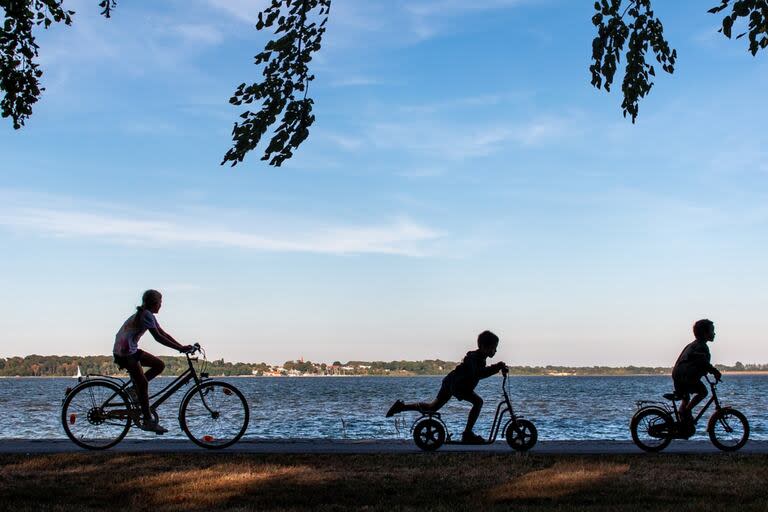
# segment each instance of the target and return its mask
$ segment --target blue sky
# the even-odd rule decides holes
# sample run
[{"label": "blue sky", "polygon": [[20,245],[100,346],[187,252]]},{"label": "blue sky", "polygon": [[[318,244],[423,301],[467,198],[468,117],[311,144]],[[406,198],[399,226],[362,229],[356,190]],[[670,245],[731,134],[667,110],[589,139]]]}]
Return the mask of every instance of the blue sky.
[{"label": "blue sky", "polygon": [[[317,79],[311,86],[317,117],[308,142],[281,169],[267,167],[254,152],[237,168],[219,167],[239,111],[226,102],[237,85],[261,76],[252,59],[267,39],[252,27],[262,2],[242,0],[123,1],[111,20],[100,19],[95,1],[67,1],[77,12],[72,28],[57,27],[39,36],[46,91],[25,129],[15,132],[7,120],[0,126],[0,236],[3,282],[0,288],[0,354],[109,354],[114,334],[146,288],[160,288],[166,300],[158,321],[181,341],[203,343],[212,357],[249,361],[460,358],[482,329],[492,329],[503,338],[498,357],[511,364],[673,364],[697,318],[713,318],[719,337],[711,349],[716,362],[768,362],[762,320],[768,292],[765,254],[768,223],[765,90],[768,80],[766,56],[751,57],[743,41],[728,41],[716,33],[718,19],[693,2],[658,2],[657,12],[680,59],[674,77],[660,76],[634,127],[621,116],[619,95],[595,91],[589,84],[592,3],[566,0],[395,0],[386,2],[335,0],[324,47],[313,65]],[[148,338],[141,343],[150,351],[169,353]]]}]

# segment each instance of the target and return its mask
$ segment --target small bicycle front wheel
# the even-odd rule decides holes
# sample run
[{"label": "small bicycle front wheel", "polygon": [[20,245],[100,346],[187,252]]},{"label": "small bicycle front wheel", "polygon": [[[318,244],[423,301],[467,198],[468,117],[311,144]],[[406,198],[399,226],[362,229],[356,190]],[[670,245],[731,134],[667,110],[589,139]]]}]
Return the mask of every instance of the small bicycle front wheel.
[{"label": "small bicycle front wheel", "polygon": [[711,442],[719,449],[725,451],[734,451],[738,450],[744,446],[748,440],[750,429],[747,418],[740,411],[729,408],[725,408],[717,411],[710,419],[708,426],[708,431]]},{"label": "small bicycle front wheel", "polygon": [[633,417],[631,421],[630,428],[633,441],[641,449],[648,452],[657,452],[662,450],[668,446],[672,439],[672,434],[673,422],[671,416],[663,410],[658,408],[651,408],[638,411]]},{"label": "small bicycle front wheel", "polygon": [[523,419],[518,419],[509,422],[505,432],[505,437],[508,444],[512,449],[522,452],[530,450],[536,444],[538,436],[537,430],[535,426],[531,421]]},{"label": "small bicycle front wheel", "polygon": [[62,406],[61,419],[64,430],[67,435],[74,443],[83,448],[95,450],[107,449],[119,443],[127,434],[131,425],[131,411],[130,402],[126,394],[114,383],[107,381],[92,381],[80,385],[67,395]]},{"label": "small bicycle front wheel", "polygon": [[187,436],[196,444],[207,449],[219,449],[227,447],[235,443],[245,434],[249,421],[249,409],[245,398],[237,388],[229,383],[217,381],[208,381],[194,387],[185,397],[180,407],[180,414],[179,419],[181,427]]},{"label": "small bicycle front wheel", "polygon": [[446,432],[444,426],[438,421],[432,418],[427,418],[420,421],[414,426],[413,433],[413,438],[416,445],[421,449],[425,451],[434,451],[441,447],[444,443],[446,438]]}]

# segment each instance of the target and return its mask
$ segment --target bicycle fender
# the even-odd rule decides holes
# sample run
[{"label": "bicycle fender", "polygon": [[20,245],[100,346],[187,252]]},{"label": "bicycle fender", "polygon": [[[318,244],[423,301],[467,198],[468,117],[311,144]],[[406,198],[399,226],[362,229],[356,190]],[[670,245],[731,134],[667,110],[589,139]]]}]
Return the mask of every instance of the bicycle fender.
[{"label": "bicycle fender", "polygon": [[633,414],[630,421],[630,426],[634,423],[636,418],[642,413],[646,411],[655,411],[661,414],[670,418],[670,420],[674,421],[673,413],[663,407],[656,405],[648,405],[640,408]]},{"label": "bicycle fender", "polygon": [[71,388],[67,388],[68,392],[64,395],[66,396],[79,389],[85,385],[90,383],[97,382],[105,382],[118,387],[122,386],[116,382],[112,379],[104,377],[98,377],[92,378],[84,379]]},{"label": "bicycle fender", "polygon": [[445,431],[447,436],[449,435],[449,431],[447,426],[440,416],[439,414],[430,415],[426,414],[422,414],[422,415],[414,420],[410,428],[410,432],[413,433],[416,425],[421,421],[425,419],[431,419],[436,421],[441,424]]}]

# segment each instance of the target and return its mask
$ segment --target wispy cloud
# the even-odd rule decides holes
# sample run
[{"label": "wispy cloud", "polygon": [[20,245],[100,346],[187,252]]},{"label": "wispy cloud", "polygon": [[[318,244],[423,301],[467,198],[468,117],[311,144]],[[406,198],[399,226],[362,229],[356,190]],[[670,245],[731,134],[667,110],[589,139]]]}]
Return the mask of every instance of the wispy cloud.
[{"label": "wispy cloud", "polygon": [[321,135],[332,143],[342,149],[348,151],[353,151],[361,148],[365,143],[365,141],[359,137],[346,135],[335,133],[324,133]]},{"label": "wispy cloud", "polygon": [[234,17],[244,22],[251,24],[256,24],[258,13],[264,10],[270,3],[268,0],[208,0],[208,3],[215,8],[221,10]]},{"label": "wispy cloud", "polygon": [[381,84],[380,80],[373,78],[361,76],[353,76],[334,80],[328,84],[332,87],[357,87],[375,85]]},{"label": "wispy cloud", "polygon": [[223,39],[223,34],[215,27],[211,25],[201,24],[181,24],[172,28],[173,31],[189,42],[210,45],[214,45],[220,43]]},{"label": "wispy cloud", "polygon": [[442,234],[407,217],[394,218],[390,221],[366,225],[318,223],[314,221],[301,223],[289,222],[281,229],[273,220],[266,229],[246,229],[225,220],[217,222],[207,220],[207,216],[188,216],[159,215],[139,217],[129,214],[127,210],[111,211],[103,208],[71,204],[51,207],[31,205],[25,199],[24,204],[4,202],[0,209],[0,226],[30,234],[72,238],[86,238],[110,243],[159,247],[186,245],[209,247],[226,247],[259,251],[337,254],[357,254],[372,253],[411,256],[423,256],[427,254],[425,244],[441,238]]},{"label": "wispy cloud", "polygon": [[455,14],[470,11],[479,11],[508,8],[529,2],[531,0],[477,0],[470,2],[463,0],[436,0],[432,1],[409,2],[405,4],[405,8],[414,15],[423,16],[442,16]]},{"label": "wispy cloud", "polygon": [[529,99],[533,95],[529,93],[508,93],[488,94],[484,94],[472,96],[452,98],[439,101],[430,102],[414,105],[404,105],[400,108],[403,112],[412,114],[417,113],[426,114],[444,112],[454,113],[459,110],[463,109],[483,107],[490,107],[506,103]]},{"label": "wispy cloud", "polygon": [[415,120],[403,122],[384,122],[374,124],[369,130],[370,143],[382,148],[398,149],[429,156],[441,160],[448,159],[452,160],[486,156],[500,151],[509,145],[522,146],[535,146],[570,135],[572,131],[569,119],[554,117],[539,117],[526,122],[514,123],[474,124],[473,126],[450,124],[436,120]]}]

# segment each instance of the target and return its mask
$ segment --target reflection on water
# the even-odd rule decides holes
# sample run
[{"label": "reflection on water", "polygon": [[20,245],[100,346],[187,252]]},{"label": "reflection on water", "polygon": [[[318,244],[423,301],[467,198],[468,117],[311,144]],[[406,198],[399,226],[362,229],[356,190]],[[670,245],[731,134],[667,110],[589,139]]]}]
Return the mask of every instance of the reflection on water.
[{"label": "reflection on water", "polygon": [[[407,413],[398,418],[385,418],[384,414],[396,397],[411,401],[431,399],[439,388],[441,377],[390,377],[256,378],[225,378],[241,389],[251,406],[251,419],[246,438],[409,438],[411,424],[416,415]],[[541,440],[568,439],[580,440],[593,439],[626,440],[630,438],[628,424],[637,400],[658,398],[672,389],[670,377],[650,376],[646,377],[511,377],[510,383],[511,396],[517,411],[537,424]],[[0,438],[60,438],[66,437],[60,424],[60,408],[65,389],[77,382],[72,378],[50,379],[21,378],[17,379],[0,379],[0,405],[3,415],[0,425]],[[768,439],[768,375],[726,375],[718,391],[722,401],[743,411],[751,422],[751,439]],[[501,377],[492,377],[481,382],[477,392],[486,400],[476,432],[486,435],[500,396]],[[160,421],[170,430],[164,437],[185,438],[177,423],[180,393],[160,407]],[[451,431],[462,432],[469,405],[453,399],[441,412]],[[130,438],[155,436],[132,428]],[[701,423],[696,438],[706,439],[705,423]],[[157,390],[169,378],[161,378],[151,384]]]}]

